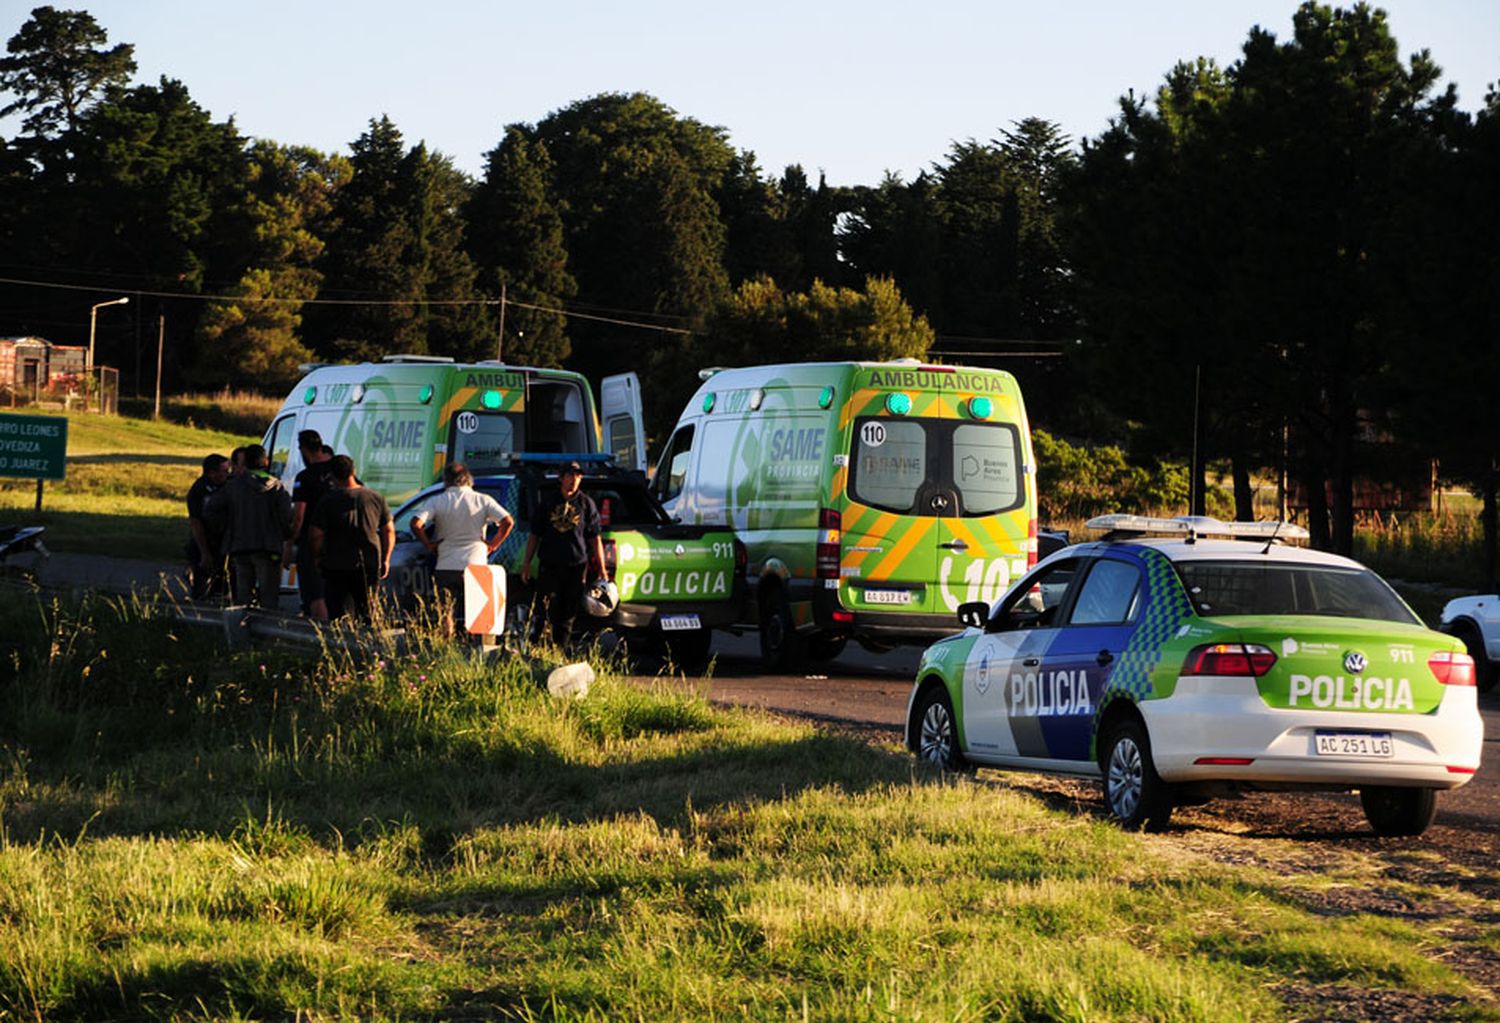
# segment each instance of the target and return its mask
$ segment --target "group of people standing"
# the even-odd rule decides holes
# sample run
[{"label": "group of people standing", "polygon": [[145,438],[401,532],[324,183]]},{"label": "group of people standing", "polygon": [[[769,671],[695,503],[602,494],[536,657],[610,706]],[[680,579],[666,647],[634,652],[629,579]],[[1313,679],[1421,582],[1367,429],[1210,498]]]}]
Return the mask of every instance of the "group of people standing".
[{"label": "group of people standing", "polygon": [[269,455],[259,443],[236,449],[230,458],[209,454],[187,497],[191,540],[189,545],[190,583],[194,600],[229,593],[235,603],[277,609],[283,568],[293,565],[304,614],[322,621],[351,613],[368,618],[371,590],[388,574],[396,537],[388,503],[379,493],[359,484],[352,458],[334,453],[314,430],[300,432],[297,442],[306,467],[296,477],[291,494],[269,470]]},{"label": "group of people standing", "polygon": [[[268,470],[268,452],[259,444],[236,449],[232,456],[208,455],[201,475],[188,492],[190,581],[194,600],[223,594],[226,586],[236,604],[277,608],[283,566],[293,565],[303,614],[323,621],[351,613],[368,618],[372,591],[388,575],[396,536],[389,506],[381,494],[360,484],[350,457],[334,454],[316,431],[304,430],[297,437],[303,464],[290,493]],[[521,575],[522,586],[532,585],[532,562],[536,561],[535,593],[546,609],[534,608],[532,637],[537,640],[545,623],[558,645],[569,646],[592,567],[602,575],[605,565],[598,508],[581,487],[582,467],[571,461],[560,468],[558,487],[542,493],[531,516]],[[444,491],[412,517],[412,533],[435,558],[436,587],[455,610],[454,631],[463,632],[464,572],[469,565],[485,564],[514,529],[514,516],[491,496],[475,489],[468,467],[454,461],[443,468]]]}]

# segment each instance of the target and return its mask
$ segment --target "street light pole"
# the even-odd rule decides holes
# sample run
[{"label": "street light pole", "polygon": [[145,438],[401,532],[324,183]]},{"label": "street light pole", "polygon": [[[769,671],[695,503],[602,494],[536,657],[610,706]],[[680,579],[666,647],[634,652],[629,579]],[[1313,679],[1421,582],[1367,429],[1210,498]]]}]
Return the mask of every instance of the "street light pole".
[{"label": "street light pole", "polygon": [[101,308],[109,306],[128,304],[130,300],[128,296],[92,305],[90,315],[90,327],[86,366],[86,380],[89,387],[93,386],[94,361],[97,311]]}]

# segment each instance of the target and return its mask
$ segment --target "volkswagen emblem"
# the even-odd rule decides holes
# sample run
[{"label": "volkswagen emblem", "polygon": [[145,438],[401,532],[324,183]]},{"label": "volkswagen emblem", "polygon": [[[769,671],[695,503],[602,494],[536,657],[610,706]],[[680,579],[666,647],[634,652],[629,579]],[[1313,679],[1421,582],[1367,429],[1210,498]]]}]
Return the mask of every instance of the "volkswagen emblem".
[{"label": "volkswagen emblem", "polygon": [[1365,655],[1357,651],[1349,651],[1344,656],[1343,663],[1345,670],[1356,675],[1363,673],[1367,666],[1367,659]]},{"label": "volkswagen emblem", "polygon": [[685,552],[685,547],[679,543],[674,547],[674,554],[678,557],[684,556]]}]

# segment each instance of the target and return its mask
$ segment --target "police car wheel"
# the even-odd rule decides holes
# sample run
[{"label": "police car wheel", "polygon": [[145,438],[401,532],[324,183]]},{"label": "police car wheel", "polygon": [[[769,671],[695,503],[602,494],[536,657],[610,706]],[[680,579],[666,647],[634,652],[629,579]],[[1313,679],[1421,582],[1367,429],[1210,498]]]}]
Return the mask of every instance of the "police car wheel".
[{"label": "police car wheel", "polygon": [[916,753],[919,759],[948,771],[972,770],[960,751],[957,739],[956,719],[946,691],[940,684],[930,686],[916,707]]},{"label": "police car wheel", "polygon": [[798,671],[805,663],[807,654],[805,642],[797,632],[789,603],[783,590],[778,589],[762,598],[759,632],[762,660],[765,667],[774,670]]},{"label": "police car wheel", "polygon": [[1118,724],[1109,734],[1102,763],[1106,805],[1112,817],[1127,830],[1161,831],[1166,827],[1172,810],[1171,791],[1157,773],[1151,760],[1149,740],[1143,725],[1136,721],[1126,720]]},{"label": "police car wheel", "polygon": [[1422,834],[1434,819],[1436,812],[1436,790],[1428,788],[1403,788],[1383,786],[1370,786],[1360,790],[1361,804],[1369,823],[1377,835],[1388,837],[1410,837]]}]

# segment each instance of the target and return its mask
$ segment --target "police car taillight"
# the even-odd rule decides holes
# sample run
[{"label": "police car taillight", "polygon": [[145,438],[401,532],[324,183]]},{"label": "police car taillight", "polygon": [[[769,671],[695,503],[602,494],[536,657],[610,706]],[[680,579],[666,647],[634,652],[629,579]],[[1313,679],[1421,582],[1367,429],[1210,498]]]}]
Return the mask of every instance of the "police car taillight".
[{"label": "police car taillight", "polygon": [[737,576],[743,576],[747,573],[748,559],[748,553],[747,546],[737,538],[733,540],[734,550],[734,571]]},{"label": "police car taillight", "polygon": [[1428,660],[1428,666],[1439,683],[1447,685],[1472,686],[1476,684],[1475,662],[1468,653],[1439,651],[1432,654]]},{"label": "police car taillight", "polygon": [[614,540],[605,538],[602,542],[603,547],[606,573],[609,578],[613,578],[616,567],[616,543]]},{"label": "police car taillight", "polygon": [[840,566],[841,530],[841,515],[839,511],[824,508],[819,511],[819,532],[815,558],[815,576],[820,579],[838,579]]},{"label": "police car taillight", "polygon": [[1259,677],[1265,675],[1275,663],[1277,658],[1271,649],[1259,644],[1221,643],[1198,646],[1190,651],[1184,663],[1181,675],[1232,676]]}]

